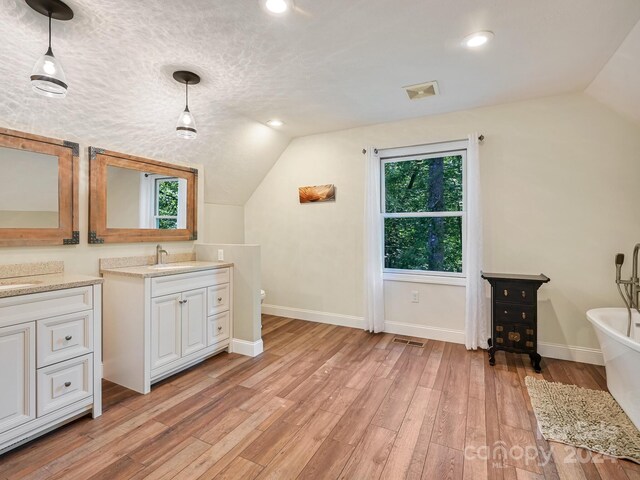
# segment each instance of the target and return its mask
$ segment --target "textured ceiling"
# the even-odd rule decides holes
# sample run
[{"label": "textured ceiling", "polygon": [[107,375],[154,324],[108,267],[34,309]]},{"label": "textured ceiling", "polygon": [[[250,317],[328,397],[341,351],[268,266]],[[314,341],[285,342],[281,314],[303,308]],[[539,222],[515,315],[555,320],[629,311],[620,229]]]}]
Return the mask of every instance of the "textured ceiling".
[{"label": "textured ceiling", "polygon": [[[77,16],[70,22],[54,22],[54,51],[63,64],[70,87],[66,100],[41,98],[31,92],[28,79],[33,64],[46,48],[46,19],[32,11],[22,0],[0,0],[0,125],[68,139],[78,138],[100,147],[167,160],[193,161],[206,166],[206,201],[242,206],[289,142],[290,137],[584,89],[598,73],[640,17],[639,0],[519,0],[296,0],[296,10],[287,16],[273,17],[263,11],[256,0],[142,0],[67,0]],[[172,71],[185,68],[194,70],[204,78],[201,84],[192,88],[190,105],[198,124],[199,136],[193,143],[176,138],[173,129],[183,105],[183,87],[171,80]],[[441,96],[409,103],[401,86],[438,79]],[[497,37],[484,49],[472,52],[460,47],[461,39],[471,31],[492,29]],[[288,123],[280,132],[261,124],[274,116]]]},{"label": "textured ceiling", "polygon": [[640,22],[638,22],[619,48],[587,89],[586,92],[615,110],[633,119],[640,123]]}]

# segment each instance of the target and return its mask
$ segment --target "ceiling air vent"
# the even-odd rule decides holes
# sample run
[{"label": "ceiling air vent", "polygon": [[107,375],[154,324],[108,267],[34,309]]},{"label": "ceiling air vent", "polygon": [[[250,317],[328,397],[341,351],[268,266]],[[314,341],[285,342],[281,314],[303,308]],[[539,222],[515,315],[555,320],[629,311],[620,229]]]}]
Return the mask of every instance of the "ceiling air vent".
[{"label": "ceiling air vent", "polygon": [[438,85],[436,81],[432,81],[421,84],[403,87],[406,91],[408,96],[410,100],[416,100],[436,95],[440,94],[439,93]]}]

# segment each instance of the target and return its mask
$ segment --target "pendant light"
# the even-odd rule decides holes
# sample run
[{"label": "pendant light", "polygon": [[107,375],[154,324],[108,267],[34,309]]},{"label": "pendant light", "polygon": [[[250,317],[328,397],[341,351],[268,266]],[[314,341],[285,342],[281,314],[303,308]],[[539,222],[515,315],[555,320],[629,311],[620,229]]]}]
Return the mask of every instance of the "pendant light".
[{"label": "pendant light", "polygon": [[74,15],[72,9],[60,0],[26,0],[26,3],[37,12],[49,18],[49,24],[48,28],[49,36],[49,42],[47,52],[36,62],[30,78],[33,90],[42,95],[55,98],[65,98],[68,87],[64,73],[61,65],[54,55],[51,46],[51,27],[52,19],[67,21],[72,19]]},{"label": "pendant light", "polygon": [[176,126],[176,130],[178,137],[186,139],[195,139],[197,135],[197,131],[194,118],[189,109],[188,102],[188,91],[189,85],[194,85],[200,83],[200,77],[195,73],[187,71],[177,71],[173,73],[173,78],[180,83],[185,84],[186,102],[185,110],[180,115]]}]

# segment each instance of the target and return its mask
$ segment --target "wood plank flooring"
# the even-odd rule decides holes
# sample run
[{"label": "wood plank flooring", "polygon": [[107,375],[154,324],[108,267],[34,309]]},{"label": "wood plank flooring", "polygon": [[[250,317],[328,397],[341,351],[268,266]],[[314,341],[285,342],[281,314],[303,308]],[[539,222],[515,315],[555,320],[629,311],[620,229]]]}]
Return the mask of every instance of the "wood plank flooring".
[{"label": "wood plank flooring", "polygon": [[[464,346],[429,340],[423,348],[393,343],[391,334],[371,334],[358,330],[264,315],[263,337],[265,352],[256,359],[224,353],[154,386],[150,395],[142,396],[106,381],[104,387],[105,414],[97,420],[83,418],[0,457],[0,478],[5,479],[404,479],[524,480],[561,479],[640,480],[640,466],[559,444],[548,444],[537,432],[536,423],[523,378],[536,375],[524,356],[497,354],[495,367],[489,367],[486,352],[467,352]],[[598,389],[607,388],[603,368],[545,358],[541,378]]]}]

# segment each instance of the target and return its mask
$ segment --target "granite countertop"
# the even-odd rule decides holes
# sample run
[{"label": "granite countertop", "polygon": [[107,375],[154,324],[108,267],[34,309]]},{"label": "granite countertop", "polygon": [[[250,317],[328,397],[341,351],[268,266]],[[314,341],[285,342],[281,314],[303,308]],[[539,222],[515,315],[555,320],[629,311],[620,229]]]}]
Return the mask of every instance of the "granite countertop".
[{"label": "granite countertop", "polygon": [[59,290],[77,287],[99,284],[104,283],[102,278],[84,275],[59,272],[59,273],[24,276],[5,278],[0,279],[0,298],[3,298],[36,293]]},{"label": "granite countertop", "polygon": [[112,275],[120,275],[145,278],[152,277],[159,277],[205,270],[232,267],[234,263],[224,262],[220,262],[198,261],[191,261],[168,263],[160,265],[142,265],[108,268],[102,267],[99,272],[104,276],[105,274]]}]

